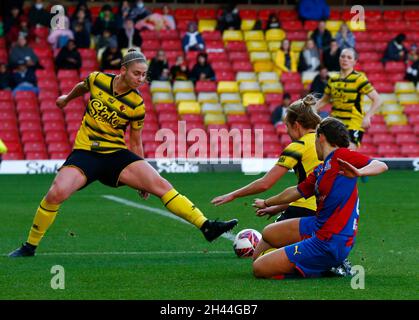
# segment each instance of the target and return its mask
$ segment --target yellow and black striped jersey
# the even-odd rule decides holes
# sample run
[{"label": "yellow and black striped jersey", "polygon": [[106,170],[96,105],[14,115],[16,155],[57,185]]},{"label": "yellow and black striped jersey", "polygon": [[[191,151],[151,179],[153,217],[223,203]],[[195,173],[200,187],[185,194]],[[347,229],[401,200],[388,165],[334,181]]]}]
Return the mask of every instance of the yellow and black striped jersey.
[{"label": "yellow and black striped jersey", "polygon": [[[315,133],[308,133],[299,140],[291,142],[282,152],[279,159],[276,164],[284,167],[288,169],[293,169],[298,179],[298,183],[304,181],[307,176],[322,162],[318,160],[315,145]],[[302,198],[290,204],[292,206],[302,207],[316,211],[316,201],[315,196],[306,199]]]},{"label": "yellow and black striped jersey", "polygon": [[364,131],[362,127],[362,121],[365,114],[363,107],[363,99],[365,94],[370,94],[374,89],[363,72],[354,71],[344,78],[341,78],[340,73],[331,73],[326,87],[324,93],[330,96],[330,100],[332,104],[332,109],[331,116],[332,116],[342,121],[348,129]]},{"label": "yellow and black striped jersey", "polygon": [[73,148],[92,151],[102,153],[109,153],[114,152],[120,149],[127,149],[124,137],[125,131],[128,125],[133,129],[137,130],[142,128],[145,115],[145,108],[143,100],[138,91],[134,90],[130,90],[124,93],[116,95],[113,88],[113,82],[116,75],[97,72],[93,72],[84,81],[85,86],[90,92],[90,97],[81,126],[77,134]]}]

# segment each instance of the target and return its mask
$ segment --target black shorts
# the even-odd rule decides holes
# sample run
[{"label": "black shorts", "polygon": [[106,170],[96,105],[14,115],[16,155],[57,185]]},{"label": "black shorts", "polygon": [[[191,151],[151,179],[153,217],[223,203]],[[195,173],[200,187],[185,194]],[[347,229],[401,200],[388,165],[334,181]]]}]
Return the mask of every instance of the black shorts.
[{"label": "black shorts", "polygon": [[361,145],[362,139],[364,132],[359,130],[351,130],[350,128],[349,133],[350,141],[356,145],[358,148]]},{"label": "black shorts", "polygon": [[64,163],[62,167],[76,167],[81,170],[88,180],[82,188],[97,180],[106,185],[113,187],[117,187],[123,185],[123,184],[119,182],[119,176],[123,169],[132,163],[139,160],[144,160],[140,157],[127,149],[121,149],[121,150],[111,153],[104,154],[85,150],[73,150]]},{"label": "black shorts", "polygon": [[294,218],[300,218],[314,216],[316,213],[316,211],[306,208],[294,206],[289,206],[276,220],[276,222]]}]

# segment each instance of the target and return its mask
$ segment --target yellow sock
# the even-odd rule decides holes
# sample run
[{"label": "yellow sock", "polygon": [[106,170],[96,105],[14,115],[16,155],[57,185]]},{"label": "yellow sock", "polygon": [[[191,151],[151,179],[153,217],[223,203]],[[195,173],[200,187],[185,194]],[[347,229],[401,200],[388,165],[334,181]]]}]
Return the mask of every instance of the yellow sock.
[{"label": "yellow sock", "polygon": [[161,200],[168,210],[169,210],[176,215],[195,225],[196,227],[201,228],[205,221],[208,220],[200,210],[186,197],[178,193],[175,189],[171,189],[171,190],[161,197]]},{"label": "yellow sock", "polygon": [[48,203],[44,198],[41,202],[38,208],[35,216],[33,222],[27,241],[30,245],[38,246],[42,238],[49,227],[54,221],[58,211],[60,205]]}]

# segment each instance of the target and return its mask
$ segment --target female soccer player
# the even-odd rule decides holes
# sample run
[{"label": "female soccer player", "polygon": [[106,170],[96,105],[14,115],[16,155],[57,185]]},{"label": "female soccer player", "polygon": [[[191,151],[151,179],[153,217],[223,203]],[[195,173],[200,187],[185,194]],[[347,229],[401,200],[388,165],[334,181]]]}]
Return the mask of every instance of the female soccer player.
[{"label": "female soccer player", "polygon": [[[381,105],[381,100],[379,95],[368,80],[365,74],[355,71],[354,68],[358,58],[356,51],[352,48],[347,48],[341,51],[339,59],[340,69],[340,73],[331,73],[328,83],[325,89],[323,97],[316,103],[316,109],[319,110],[332,101],[332,109],[331,116],[341,120],[349,130],[350,138],[350,149],[355,149],[360,146],[364,130],[370,127],[372,117]],[[366,94],[372,101],[371,107],[366,114],[363,107],[363,98]]]},{"label": "female soccer player", "polygon": [[[261,178],[254,181],[248,185],[224,195],[216,197],[211,202],[217,206],[234,200],[237,198],[259,193],[263,192],[273,187],[275,183],[281,179],[290,169],[294,169],[298,182],[302,182],[320,162],[317,157],[315,146],[315,130],[321,119],[313,109],[317,99],[312,95],[309,95],[304,98],[296,101],[287,108],[287,113],[285,119],[288,133],[293,141],[283,150],[278,161],[274,167]],[[269,208],[264,212],[270,216],[285,210],[279,218],[281,220],[298,217],[311,216],[315,214],[316,209],[315,196],[308,199],[302,199],[289,205],[275,206]]]},{"label": "female soccer player", "polygon": [[[63,108],[73,99],[89,92],[90,98],[85,115],[75,141],[73,150],[59,171],[51,187],[38,208],[26,243],[9,255],[13,257],[33,256],[38,245],[48,228],[53,222],[62,203],[74,193],[97,180],[106,185],[113,187],[125,185],[139,191],[143,198],[147,199],[150,193],[160,198],[165,207],[173,213],[200,228],[207,240],[212,241],[225,232],[231,230],[237,223],[236,219],[227,222],[208,220],[200,210],[186,197],[178,193],[168,181],[160,176],[156,170],[144,159],[141,135],[145,114],[145,109],[143,100],[137,89],[146,79],[148,67],[146,58],[142,53],[131,48],[123,58],[119,75],[115,75],[98,72],[91,73],[84,82],[78,83],[68,95],[60,96],[56,102],[58,107]],[[124,131],[130,124],[130,142],[131,150],[127,149],[124,138]]]},{"label": "female soccer player", "polygon": [[341,264],[348,255],[354,245],[359,215],[359,203],[357,187],[357,177],[377,175],[388,169],[385,163],[377,160],[372,160],[362,154],[349,150],[349,134],[344,124],[339,120],[332,118],[325,118],[320,124],[316,132],[316,151],[320,160],[324,161],[302,182],[295,186],[288,188],[281,193],[268,199],[255,199],[254,207],[261,209],[274,205],[283,205],[297,200],[303,197],[308,198],[315,195],[317,200],[317,215],[313,217],[297,218],[279,222],[266,227],[262,234],[263,238],[259,243],[254,254],[253,270],[256,277],[281,279],[288,275],[300,274],[305,277],[318,277],[324,275],[328,270]]}]

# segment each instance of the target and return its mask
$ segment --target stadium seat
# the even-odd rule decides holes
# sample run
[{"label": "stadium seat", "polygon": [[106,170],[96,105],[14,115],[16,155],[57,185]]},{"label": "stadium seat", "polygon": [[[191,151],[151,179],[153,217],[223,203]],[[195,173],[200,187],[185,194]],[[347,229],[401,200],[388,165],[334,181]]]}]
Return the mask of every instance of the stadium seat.
[{"label": "stadium seat", "polygon": [[271,83],[277,83],[279,82],[279,78],[277,73],[275,72],[260,72],[257,74],[258,80],[261,84],[268,82]]},{"label": "stadium seat", "polygon": [[217,91],[219,94],[224,93],[230,93],[239,92],[239,86],[237,82],[235,81],[219,81],[217,87]]},{"label": "stadium seat", "polygon": [[393,104],[387,103],[389,104],[384,104],[380,107],[380,111],[383,115],[392,114],[401,114],[403,111],[403,107],[398,104]]},{"label": "stadium seat", "polygon": [[174,98],[172,93],[170,92],[154,92],[152,96],[152,100],[153,104],[162,103],[174,103]]},{"label": "stadium seat", "polygon": [[150,90],[152,93],[159,92],[172,92],[172,87],[170,82],[168,81],[158,81],[156,80],[151,82]]},{"label": "stadium seat", "polygon": [[201,112],[204,114],[221,114],[223,113],[223,109],[221,105],[218,103],[205,103],[205,102],[201,104]]},{"label": "stadium seat", "polygon": [[241,103],[241,97],[239,93],[222,93],[219,95],[220,101],[222,104],[231,103]]},{"label": "stadium seat", "polygon": [[220,71],[215,71],[216,79],[219,81],[235,81],[235,72],[231,71],[230,71],[218,70]]},{"label": "stadium seat", "polygon": [[407,117],[403,114],[390,114],[385,116],[385,120],[387,125],[389,126],[398,125],[406,125],[407,123]]},{"label": "stadium seat", "polygon": [[418,144],[416,143],[412,144],[402,144],[400,148],[400,152],[403,157],[414,158],[419,158],[419,153]]},{"label": "stadium seat", "polygon": [[396,143],[401,146],[401,145],[406,144],[417,144],[418,151],[419,149],[419,138],[413,133],[413,129],[412,128],[412,133],[402,133],[396,134]]},{"label": "stadium seat", "polygon": [[198,22],[198,31],[201,33],[207,31],[215,31],[217,26],[217,20],[215,19],[200,19]]},{"label": "stadium seat", "polygon": [[398,145],[392,144],[383,143],[378,146],[378,150],[377,151],[380,156],[388,158],[400,157],[400,149]]},{"label": "stadium seat", "polygon": [[405,81],[401,82],[396,82],[395,84],[394,91],[396,94],[407,93],[416,93],[416,89],[413,82],[410,82]]},{"label": "stadium seat", "polygon": [[255,72],[251,72],[239,71],[241,72],[237,72],[236,77],[236,81],[240,83],[240,82],[247,81],[251,81],[249,82],[255,81],[257,80],[257,76]]},{"label": "stadium seat", "polygon": [[194,92],[194,86],[192,81],[174,81],[173,86],[173,91],[174,93],[181,92]]},{"label": "stadium seat", "polygon": [[253,66],[251,62],[246,60],[244,61],[234,61],[232,65],[233,70],[236,72],[254,72],[254,70]]},{"label": "stadium seat", "polygon": [[260,92],[261,90],[261,88],[258,82],[253,81],[253,82],[250,81],[240,82],[239,89],[240,93],[255,92]]},{"label": "stadium seat", "polygon": [[219,98],[217,93],[215,92],[200,92],[198,95],[198,99],[197,97],[198,102],[203,103],[207,103],[205,102],[212,103],[217,103],[219,102]]},{"label": "stadium seat", "polygon": [[389,130],[390,132],[397,135],[398,134],[408,134],[413,133],[413,130],[411,126],[407,125],[393,125]]},{"label": "stadium seat", "polygon": [[[253,52],[268,52],[269,54],[268,49],[267,42],[265,41],[248,41],[247,40],[246,45],[248,52],[252,53]],[[270,59],[269,57],[268,59]]]},{"label": "stadium seat", "polygon": [[178,113],[181,114],[200,114],[201,112],[201,110],[199,102],[193,101],[188,101],[182,100],[178,105]]},{"label": "stadium seat", "polygon": [[224,104],[223,108],[226,115],[235,114],[245,114],[245,112],[246,112],[244,107],[240,102],[238,103],[228,103]]},{"label": "stadium seat", "polygon": [[225,116],[222,114],[207,113],[204,117],[204,121],[205,125],[216,124],[225,124],[226,122]]},{"label": "stadium seat", "polygon": [[224,42],[235,41],[243,41],[244,39],[242,31],[238,30],[225,30],[222,35],[222,38]]},{"label": "stadium seat", "polygon": [[281,83],[279,82],[275,83],[271,82],[267,82],[263,83],[261,88],[263,93],[265,94],[268,93],[279,93],[277,94],[283,93],[284,90]]},{"label": "stadium seat", "polygon": [[195,85],[195,89],[197,93],[202,92],[215,92],[217,89],[217,83],[214,81],[197,81]]},{"label": "stadium seat", "polygon": [[260,72],[269,72],[273,71],[274,67],[274,64],[271,62],[273,61],[255,61],[253,65],[254,71],[259,73]]},{"label": "stadium seat", "polygon": [[250,31],[252,31],[256,23],[256,20],[254,19],[243,19],[242,21],[241,19],[240,30],[241,30],[245,32]]},{"label": "stadium seat", "polygon": [[243,104],[245,107],[251,104],[263,104],[265,103],[265,99],[263,94],[261,93],[252,92],[250,93],[244,93],[243,96]]},{"label": "stadium seat", "polygon": [[265,36],[266,41],[281,41],[285,39],[286,37],[286,33],[281,29],[270,29],[266,31]]},{"label": "stadium seat", "polygon": [[265,37],[263,31],[261,30],[251,30],[247,31],[244,31],[244,40],[247,41],[265,41]]},{"label": "stadium seat", "polygon": [[196,102],[197,100],[196,94],[193,92],[179,92],[175,94],[175,100],[176,104],[179,104],[181,102]]},{"label": "stadium seat", "polygon": [[412,104],[418,104],[419,102],[419,95],[416,93],[410,93],[408,94],[398,94],[397,97],[399,101],[399,103],[403,105]]},{"label": "stadium seat", "polygon": [[237,41],[238,40],[234,41],[230,41],[225,45],[226,49],[230,52],[238,51],[241,52],[247,52],[247,49],[246,42],[242,41]]}]

